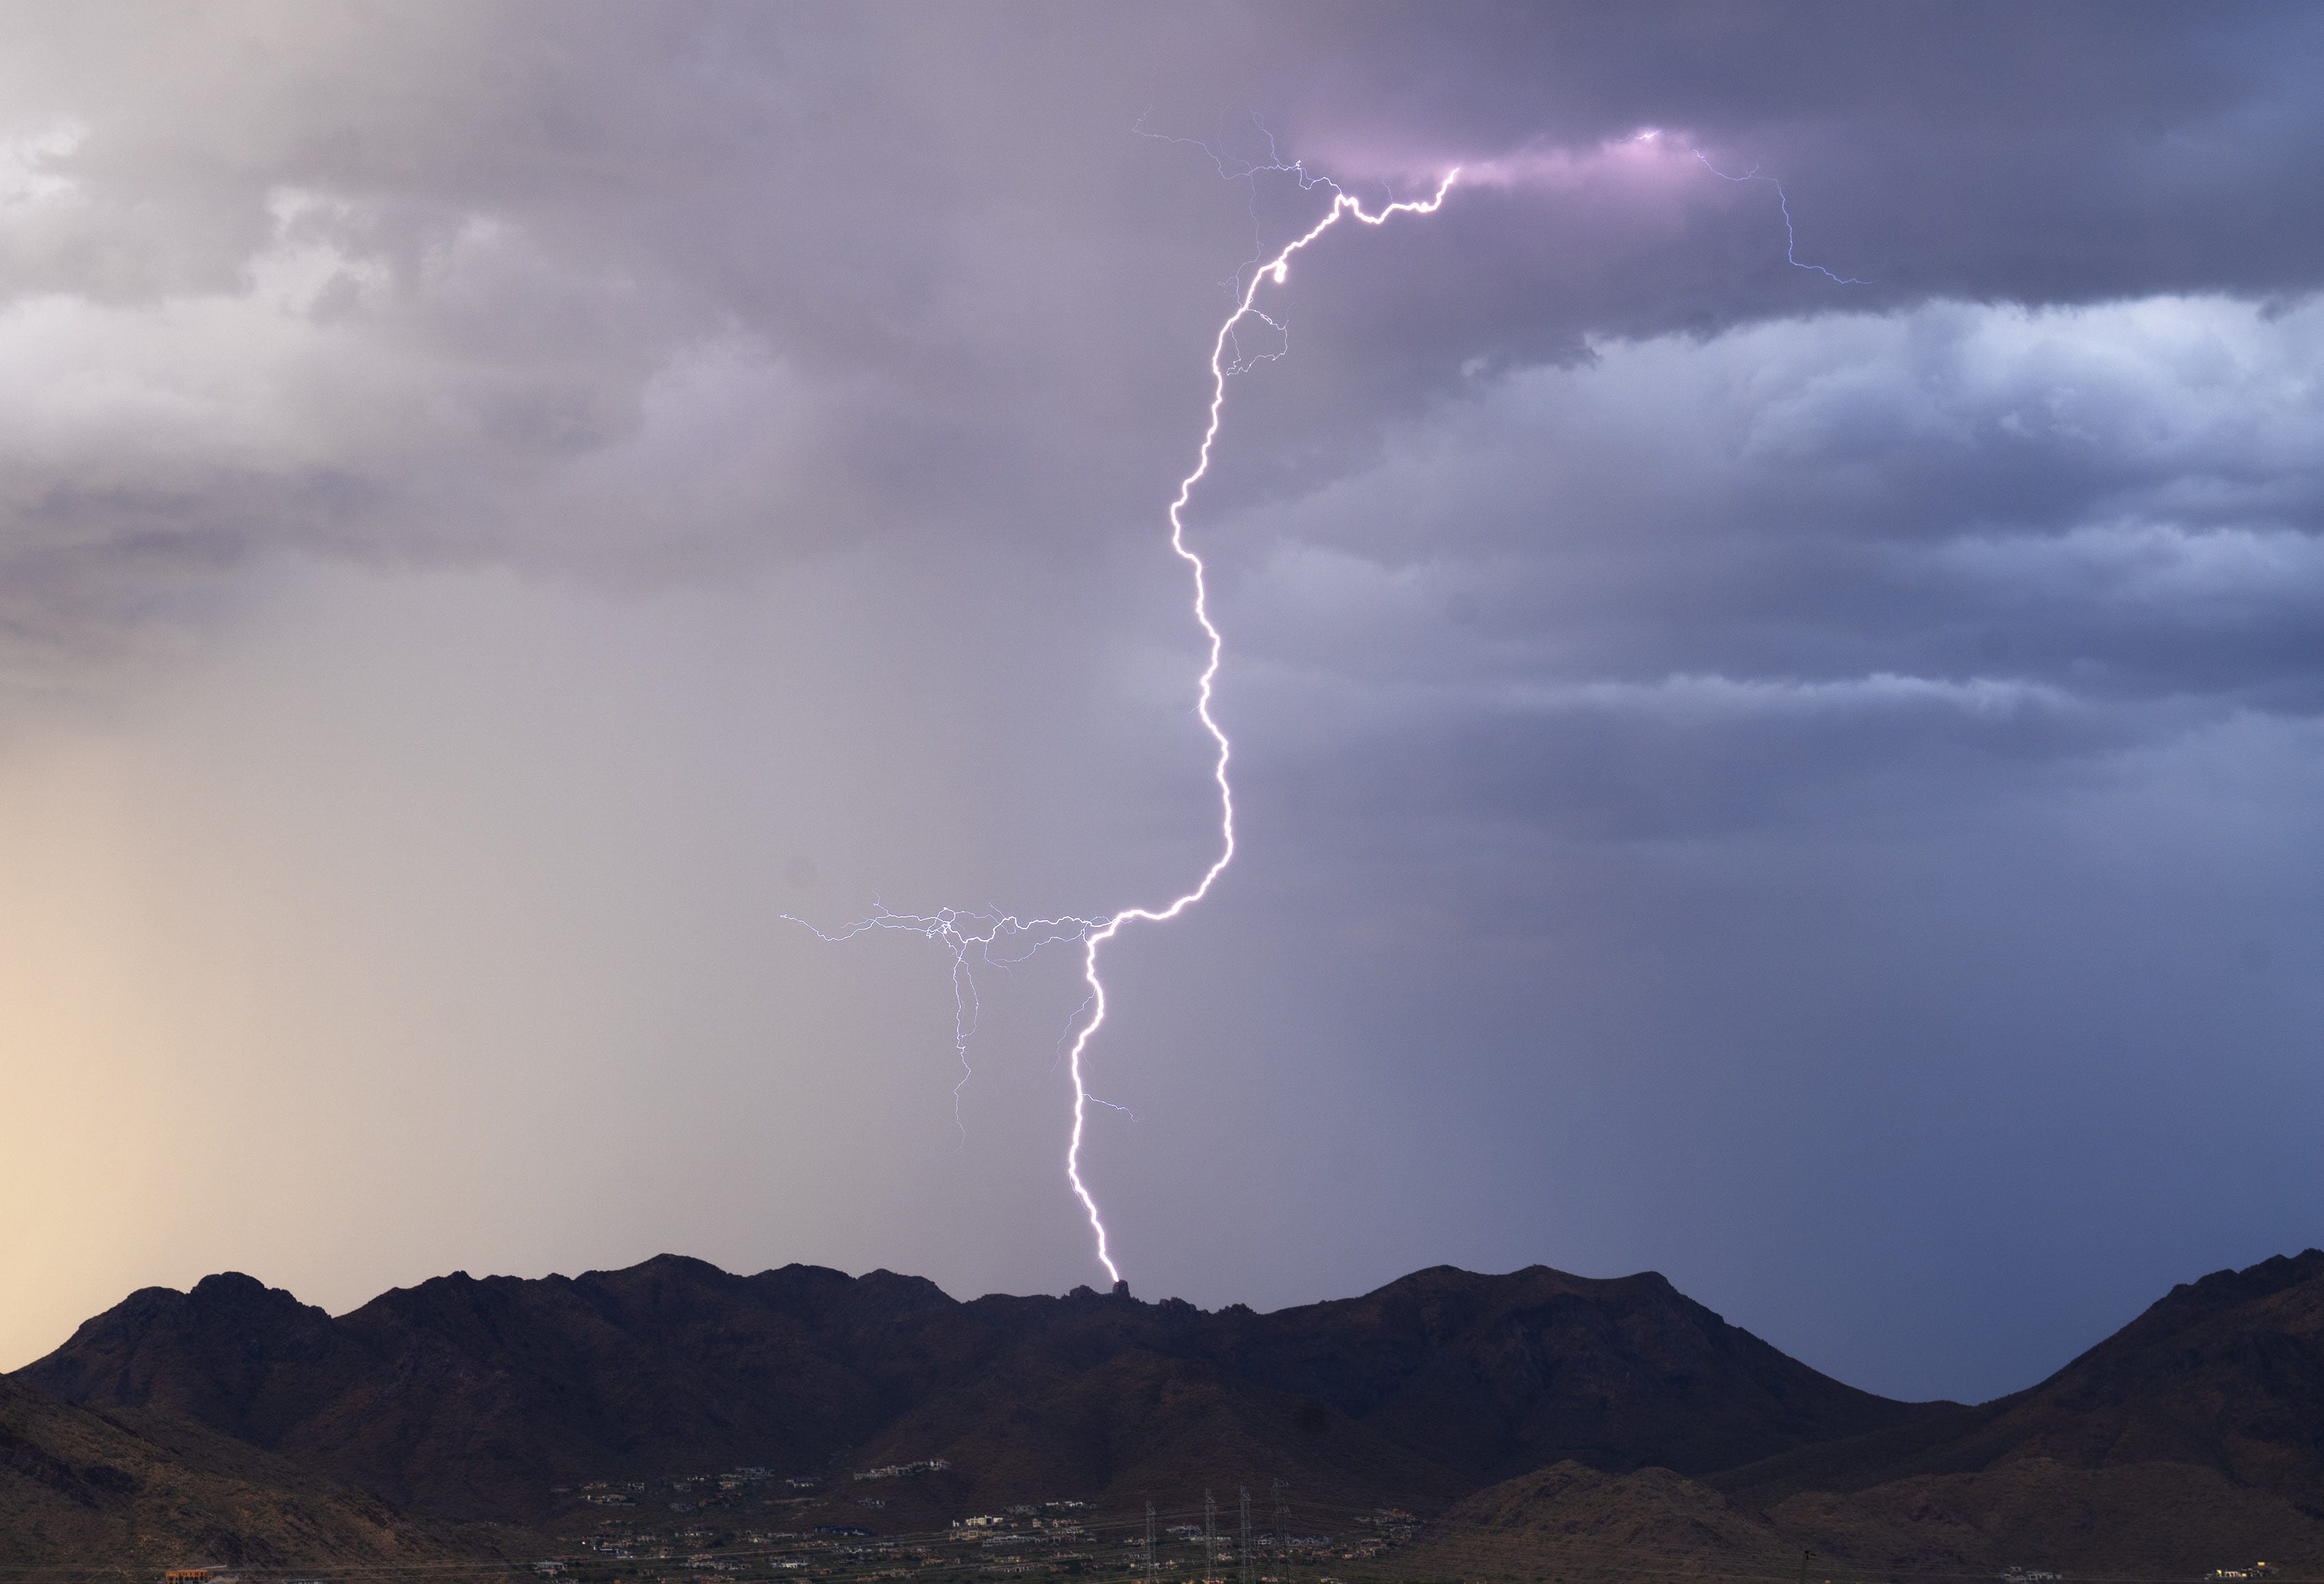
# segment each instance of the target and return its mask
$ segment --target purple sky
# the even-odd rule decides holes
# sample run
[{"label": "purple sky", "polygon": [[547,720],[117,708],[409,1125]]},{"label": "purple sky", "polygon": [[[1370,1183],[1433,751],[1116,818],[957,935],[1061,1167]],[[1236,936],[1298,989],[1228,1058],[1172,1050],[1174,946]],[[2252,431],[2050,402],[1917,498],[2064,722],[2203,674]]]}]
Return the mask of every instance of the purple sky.
[{"label": "purple sky", "polygon": [[1097,914],[1183,891],[1216,840],[1192,682],[1202,658],[1163,512],[1201,436],[1209,345],[1241,264],[1313,223],[1324,195],[1243,167],[1274,147],[1376,203],[1468,170],[1441,214],[1328,236],[1277,292],[1290,352],[1232,381],[1216,465],[1187,512],[1227,640],[1217,711],[1235,739],[1242,854],[1200,911],[1112,948],[1113,1017],[1093,1051],[1088,1163],[1134,1292],[1268,1307],[1356,1292],[1423,1264],[1664,1272],[1683,1290],[1816,1366],[1882,1393],[1981,1399],[2032,1383],[2182,1279],[2324,1241],[2324,13],[2307,5],[838,6],[479,5],[91,6],[20,7],[0,58],[0,1368],[24,1363],[130,1289],[237,1267],[335,1309],[453,1267],[535,1275],[684,1251],[745,1270],[797,1260],[924,1273],[962,1296],[1101,1280],[1061,1174],[1074,955],[988,971],[960,1126],[945,954],[908,936],[823,946],[782,914],[838,927],[875,905]]}]

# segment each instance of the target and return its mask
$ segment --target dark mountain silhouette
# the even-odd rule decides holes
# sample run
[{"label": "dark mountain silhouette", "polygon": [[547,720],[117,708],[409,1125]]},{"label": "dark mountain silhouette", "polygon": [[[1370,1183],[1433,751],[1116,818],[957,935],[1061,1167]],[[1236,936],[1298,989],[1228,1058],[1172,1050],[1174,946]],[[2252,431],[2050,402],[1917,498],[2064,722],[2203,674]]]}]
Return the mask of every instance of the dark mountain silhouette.
[{"label": "dark mountain silhouette", "polygon": [[[554,1524],[576,1515],[549,1487],[755,1466],[825,1477],[830,1489],[784,1524],[927,1531],[965,1513],[1057,1496],[1126,1511],[1218,1485],[1286,1479],[1307,1509],[1402,1504],[1427,1519],[1409,1548],[1342,1570],[1354,1576],[1790,1574],[1804,1548],[1856,1572],[1987,1572],[2016,1564],[2122,1576],[2194,1573],[2266,1559],[2306,1575],[2324,1569],[2324,1254],[2314,1250],[2183,1285],[2041,1385],[1988,1404],[1898,1403],[1851,1389],[1798,1364],[1648,1274],[1597,1282],[1536,1267],[1498,1277],[1432,1268],[1359,1298],[1262,1314],[1093,1292],[956,1301],[921,1279],[794,1266],[742,1277],[674,1255],[575,1279],[438,1278],[335,1318],[241,1275],[135,1293],[12,1380],[0,1402],[0,1516],[32,1536],[23,1554],[107,1555],[130,1542],[126,1504],[167,1488],[171,1513],[248,1514],[219,1529],[253,1557],[314,1549],[438,1543],[383,1502],[432,1517]],[[847,1471],[936,1458],[950,1468],[857,1488]]]},{"label": "dark mountain silhouette", "polygon": [[1565,1463],[1484,1488],[1456,1505],[1397,1565],[1424,1577],[1538,1572],[1548,1561],[1563,1578],[1738,1573],[1781,1576],[1809,1548],[1832,1566],[1870,1573],[1978,1573],[2019,1566],[2122,1576],[2190,1576],[2269,1561],[2272,1574],[2311,1577],[2324,1569],[2324,1253],[2312,1250],[2181,1285],[2122,1329],[2033,1388],[1974,1408],[1932,1404],[1904,1422],[1688,1480],[1651,1469],[1617,1476]]},{"label": "dark mountain silhouette", "polygon": [[1289,1479],[1317,1499],[1445,1502],[1493,1479],[1563,1459],[1613,1471],[1658,1465],[1697,1475],[1876,1429],[1905,1426],[1931,1412],[1867,1394],[1821,1376],[1680,1294],[1657,1274],[1597,1282],[1537,1267],[1499,1277],[1433,1268],[1361,1297],[1264,1314],[1078,1291],[1063,1298],[989,1296],[964,1304],[918,1278],[792,1266],[744,1278],[691,1259],[665,1255],[628,1270],[535,1281],[452,1275],[391,1292],[337,1320],[242,1275],[212,1276],[188,1293],[146,1289],[97,1319],[16,1378],[63,1402],[160,1410],[287,1454],[418,1509],[466,1518],[538,1521],[556,1484],[753,1464],[806,1472],[942,1457],[954,1464],[936,1496],[958,1506],[1038,1491],[1089,1498],[1247,1472]]},{"label": "dark mountain silhouette", "polygon": [[426,1564],[440,1578],[444,1563],[520,1552],[523,1536],[478,1531],[409,1516],[286,1459],[180,1418],[128,1411],[107,1413],[58,1403],[19,1384],[0,1378],[0,1566],[96,1560],[163,1567],[189,1564]]},{"label": "dark mountain silhouette", "polygon": [[1755,1507],[1770,1505],[1800,1490],[1849,1492],[1912,1477],[1980,1473],[2037,1458],[2075,1470],[2165,1462],[2209,1469],[2235,1486],[2268,1492],[2312,1517],[2324,1518],[2324,1251],[2311,1250],[2180,1285],[2119,1331],[2032,1388],[1980,1406],[1928,1415],[1918,1422],[1787,1454],[1724,1472],[1712,1482]]}]

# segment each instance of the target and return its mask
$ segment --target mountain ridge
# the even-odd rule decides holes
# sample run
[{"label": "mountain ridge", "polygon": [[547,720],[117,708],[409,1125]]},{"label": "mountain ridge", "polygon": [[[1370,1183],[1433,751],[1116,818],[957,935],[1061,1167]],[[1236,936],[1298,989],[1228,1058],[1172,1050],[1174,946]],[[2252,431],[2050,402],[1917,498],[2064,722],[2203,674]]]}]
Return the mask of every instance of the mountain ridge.
[{"label": "mountain ridge", "polygon": [[[1412,1508],[1421,1530],[1392,1566],[1438,1576],[1536,1571],[1545,1555],[1572,1579],[1626,1576],[1645,1560],[1674,1575],[1765,1570],[1805,1549],[1861,1572],[2064,1570],[2190,1573],[2267,1557],[2324,1574],[2324,1253],[2312,1249],[2182,1283],[2036,1385],[1983,1404],[1895,1403],[1827,1377],[1683,1294],[1658,1273],[1590,1279],[1537,1265],[1496,1276],[1430,1266],[1360,1295],[1264,1313],[1092,1291],[954,1299],[921,1277],[794,1264],[742,1276],[679,1255],[570,1278],[447,1275],[386,1292],[338,1318],[230,1272],[179,1291],[142,1288],[2,1385],[21,1403],[184,1446],[200,1482],[239,1459],[298,1487],[237,1497],[283,1534],[334,1535],[342,1550],[382,1543],[348,1510],[568,1530],[604,1522],[570,1487],[680,1474],[688,1512],[707,1472],[742,1465],[824,1482],[772,1507],[812,1510],[833,1534],[938,1533],[966,1514],[1060,1497],[1129,1512],[1149,1495],[1283,1479],[1312,1511]],[[0,1456],[56,1534],[73,1503],[108,1502],[103,1460],[51,1455],[21,1434]]]},{"label": "mountain ridge", "polygon": [[2310,1515],[2324,1519],[2324,1252],[2314,1248],[2179,1284],[2123,1327],[2031,1387],[1978,1405],[1720,1471],[1711,1483],[1759,1506],[1809,1489],[1846,1492],[1907,1477],[1977,1474],[2018,1459],[2046,1458],[2067,1468],[2091,1469],[2163,1461],[2210,1468],[2240,1486],[2270,1491]]},{"label": "mountain ridge", "polygon": [[210,1276],[184,1294],[148,1288],[84,1324],[64,1346],[14,1376],[60,1401],[156,1408],[305,1459],[383,1496],[461,1517],[521,1522],[539,1517],[547,1487],[577,1478],[661,1473],[682,1459],[831,1470],[849,1457],[873,1463],[961,1452],[963,1500],[991,1480],[1080,1466],[1104,1472],[1094,1496],[1138,1468],[1167,1477],[1142,1449],[1157,1431],[1122,1421],[1111,1396],[1134,1381],[1165,1412],[1217,1420],[1215,1434],[1325,1490],[1440,1500],[1560,1457],[1615,1469],[1658,1461],[1691,1475],[1899,1422],[1922,1412],[1825,1377],[1680,1293],[1659,1274],[1588,1279],[1538,1265],[1496,1276],[1432,1266],[1360,1296],[1263,1313],[1091,1292],[954,1300],[924,1278],[792,1265],[741,1276],[687,1256],[661,1255],[621,1271],[529,1279],[451,1274],[387,1292],[337,1319],[244,1275]]}]

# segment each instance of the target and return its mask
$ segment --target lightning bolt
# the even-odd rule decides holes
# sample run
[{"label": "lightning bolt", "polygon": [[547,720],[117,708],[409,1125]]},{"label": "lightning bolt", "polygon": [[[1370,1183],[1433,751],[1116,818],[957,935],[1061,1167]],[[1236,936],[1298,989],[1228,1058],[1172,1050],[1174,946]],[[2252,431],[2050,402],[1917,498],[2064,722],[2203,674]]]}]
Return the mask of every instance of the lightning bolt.
[{"label": "lightning bolt", "polygon": [[954,1050],[963,1072],[953,1091],[955,1123],[964,1144],[966,1134],[961,1109],[962,1095],[973,1074],[968,1053],[982,1010],[971,959],[973,953],[988,966],[1007,970],[1026,960],[1045,946],[1081,940],[1106,921],[1069,915],[1023,920],[993,909],[979,912],[945,908],[928,915],[893,912],[875,901],[875,913],[832,934],[792,915],[781,915],[786,922],[802,924],[826,943],[840,943],[873,930],[902,931],[944,944],[951,955],[951,980],[955,998]]},{"label": "lightning bolt", "polygon": [[1787,197],[1780,181],[1772,177],[1763,175],[1757,163],[1739,177],[1719,170],[1700,150],[1693,150],[1695,156],[1713,175],[1732,182],[1764,181],[1774,187],[1778,195],[1779,206],[1785,226],[1787,241],[1787,261],[1795,267],[1821,273],[1838,284],[1868,284],[1867,281],[1851,277],[1843,277],[1823,265],[1803,262],[1796,259],[1796,239],[1794,223],[1788,208]]},{"label": "lightning bolt", "polygon": [[[944,944],[951,953],[955,1004],[955,1050],[964,1073],[954,1090],[955,1123],[960,1124],[960,1094],[972,1075],[967,1054],[979,1005],[970,958],[1006,969],[1048,945],[1077,940],[1083,945],[1086,993],[1065,1058],[1074,1096],[1072,1125],[1064,1164],[1068,1183],[1090,1224],[1098,1261],[1116,1285],[1122,1281],[1099,1205],[1081,1172],[1087,1112],[1092,1104],[1122,1109],[1091,1094],[1084,1079],[1084,1058],[1110,1008],[1099,963],[1102,950],[1127,924],[1168,922],[1204,900],[1236,855],[1235,811],[1231,777],[1231,743],[1212,711],[1223,650],[1223,636],[1209,613],[1206,562],[1187,543],[1185,513],[1196,486],[1207,474],[1221,429],[1229,378],[1287,352],[1286,324],[1258,306],[1262,289],[1286,285],[1292,259],[1345,218],[1378,227],[1397,214],[1427,215],[1438,210],[1460,174],[1458,166],[1446,172],[1429,199],[1386,202],[1372,209],[1330,181],[1276,157],[1270,135],[1270,163],[1221,173],[1240,178],[1265,171],[1295,174],[1305,190],[1330,188],[1333,201],[1320,219],[1270,257],[1257,260],[1215,336],[1209,363],[1213,388],[1194,467],[1180,482],[1167,510],[1170,549],[1185,562],[1192,579],[1192,612],[1208,649],[1197,682],[1197,716],[1216,748],[1213,775],[1221,800],[1220,850],[1197,884],[1163,906],[1126,908],[1100,918],[1070,915],[1023,920],[991,908],[982,912],[945,909],[927,914],[896,913],[881,905],[872,916],[831,935],[788,914],[825,941],[837,942],[874,929],[906,931]],[[1245,356],[1237,329],[1254,319],[1285,338],[1280,349]]]},{"label": "lightning bolt", "polygon": [[[1196,885],[1162,908],[1125,908],[1089,931],[1084,940],[1084,979],[1089,987],[1090,1011],[1069,1051],[1069,1070],[1074,1092],[1074,1119],[1065,1162],[1067,1180],[1087,1215],[1095,1239],[1097,1257],[1112,1281],[1120,1282],[1099,1207],[1079,1172],[1088,1097],[1082,1063],[1090,1042],[1107,1018],[1106,989],[1099,972],[1099,950],[1129,922],[1167,922],[1203,900],[1235,856],[1234,804],[1230,775],[1231,743],[1212,713],[1215,681],[1222,663],[1223,639],[1207,611],[1207,565],[1186,542],[1184,514],[1195,486],[1207,473],[1222,422],[1229,376],[1251,366],[1239,355],[1229,360],[1237,326],[1250,316],[1277,325],[1256,307],[1263,285],[1285,285],[1291,259],[1346,217],[1377,227],[1397,213],[1431,214],[1440,207],[1459,176],[1454,166],[1427,199],[1395,201],[1369,213],[1359,199],[1334,186],[1332,206],[1315,224],[1256,270],[1215,337],[1210,364],[1213,387],[1194,468],[1183,478],[1167,511],[1171,548],[1188,566],[1194,591],[1193,613],[1208,645],[1207,660],[1197,681],[1197,715],[1217,749],[1213,773],[1222,801],[1221,851]],[[1302,170],[1302,185],[1314,184]]]},{"label": "lightning bolt", "polygon": [[[1208,366],[1213,386],[1194,468],[1181,479],[1167,511],[1171,551],[1185,563],[1192,582],[1192,613],[1208,647],[1197,681],[1196,714],[1216,749],[1212,773],[1220,799],[1220,851],[1194,885],[1164,905],[1129,907],[1098,918],[1071,914],[1023,920],[992,907],[980,912],[946,908],[927,914],[898,913],[878,903],[872,915],[833,934],[786,914],[828,942],[843,941],[874,929],[908,931],[943,944],[950,953],[955,1004],[954,1048],[963,1073],[954,1090],[955,1123],[966,1138],[960,1110],[962,1093],[973,1074],[968,1057],[981,1005],[971,959],[1006,971],[1049,945],[1081,943],[1086,996],[1069,1019],[1059,1042],[1074,1093],[1072,1125],[1065,1159],[1066,1179],[1092,1228],[1097,1260],[1118,1286],[1121,1280],[1100,1207],[1081,1170],[1089,1107],[1127,1110],[1091,1094],[1085,1080],[1084,1058],[1110,1013],[1106,987],[1099,968],[1102,951],[1129,923],[1167,923],[1204,900],[1235,857],[1236,845],[1231,743],[1212,710],[1224,638],[1209,614],[1207,565],[1187,542],[1185,514],[1196,487],[1207,475],[1222,427],[1229,378],[1288,354],[1287,323],[1259,306],[1263,290],[1286,286],[1292,259],[1346,218],[1377,227],[1398,214],[1428,215],[1439,209],[1461,174],[1457,166],[1447,171],[1427,199],[1388,201],[1372,209],[1332,181],[1308,172],[1302,162],[1283,162],[1265,125],[1268,162],[1232,164],[1204,143],[1145,132],[1141,116],[1138,134],[1200,149],[1228,180],[1246,180],[1262,172],[1289,174],[1307,191],[1328,188],[1333,200],[1322,218],[1272,255],[1248,260],[1227,287],[1233,305],[1215,334]],[[1775,187],[1787,233],[1786,262],[1841,284],[1868,283],[1797,258],[1795,227],[1783,185],[1754,166],[1740,176],[1720,171],[1699,150],[1690,150],[1711,173],[1730,182],[1765,181]],[[1238,332],[1250,320],[1267,326],[1279,342],[1273,350],[1245,353]]]}]

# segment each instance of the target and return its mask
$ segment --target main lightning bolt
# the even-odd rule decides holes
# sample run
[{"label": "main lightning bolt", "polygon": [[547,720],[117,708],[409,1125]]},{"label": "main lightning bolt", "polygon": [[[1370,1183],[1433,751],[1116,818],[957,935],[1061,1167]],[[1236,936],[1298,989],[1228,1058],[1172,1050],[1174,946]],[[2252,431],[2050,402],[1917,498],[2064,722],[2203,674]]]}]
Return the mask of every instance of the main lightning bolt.
[{"label": "main lightning bolt", "polygon": [[1222,635],[1208,615],[1206,563],[1186,542],[1184,513],[1196,485],[1206,475],[1222,423],[1228,376],[1249,365],[1238,356],[1231,364],[1228,357],[1239,323],[1260,313],[1255,304],[1264,284],[1285,285],[1291,259],[1345,217],[1377,227],[1397,213],[1430,214],[1439,208],[1460,173],[1454,166],[1427,199],[1392,202],[1369,213],[1359,199],[1334,186],[1332,208],[1312,227],[1257,269],[1216,335],[1210,361],[1213,387],[1195,467],[1181,482],[1167,512],[1171,548],[1188,566],[1194,588],[1193,612],[1208,644],[1207,661],[1197,681],[1197,715],[1216,746],[1213,777],[1220,792],[1222,843],[1218,856],[1195,886],[1160,909],[1133,908],[1120,911],[1089,931],[1084,940],[1084,978],[1089,987],[1090,1015],[1074,1038],[1067,1059],[1074,1094],[1074,1121],[1065,1162],[1068,1181],[1087,1215],[1095,1238],[1097,1256],[1112,1281],[1120,1281],[1098,1206],[1079,1171],[1088,1095],[1083,1074],[1084,1052],[1108,1014],[1106,993],[1098,968],[1100,949],[1128,922],[1167,922],[1204,899],[1235,854],[1234,804],[1230,775],[1231,741],[1211,711],[1222,653]]},{"label": "main lightning bolt", "polygon": [[[826,941],[840,941],[873,929],[907,931],[945,944],[951,954],[955,1007],[954,1044],[963,1074],[954,1089],[955,1125],[960,1124],[960,1095],[973,1075],[968,1058],[980,1005],[970,958],[1003,969],[1023,961],[1047,945],[1081,941],[1087,996],[1065,1025],[1071,1046],[1060,1039],[1074,1092],[1073,1122],[1065,1160],[1065,1177],[1091,1227],[1098,1261],[1117,1285],[1121,1280],[1100,1208],[1080,1169],[1089,1107],[1112,1105],[1091,1094],[1084,1080],[1084,1057],[1110,1012],[1100,954],[1128,923],[1168,922],[1204,900],[1236,856],[1235,810],[1231,777],[1231,743],[1212,711],[1223,650],[1223,636],[1208,612],[1207,564],[1187,543],[1185,514],[1196,486],[1207,475],[1222,422],[1228,379],[1288,351],[1286,324],[1258,306],[1264,289],[1286,285],[1292,259],[1345,218],[1377,227],[1397,214],[1431,215],[1440,208],[1462,172],[1454,166],[1427,199],[1385,202],[1375,209],[1298,162],[1284,163],[1269,134],[1268,162],[1232,166],[1207,145],[1185,138],[1162,138],[1204,150],[1231,181],[1268,172],[1295,176],[1303,190],[1330,190],[1333,202],[1318,220],[1271,256],[1250,260],[1229,288],[1232,306],[1215,334],[1209,362],[1213,388],[1194,468],[1180,482],[1167,510],[1170,549],[1185,563],[1192,579],[1194,616],[1208,647],[1198,680],[1196,714],[1215,746],[1213,775],[1220,798],[1220,849],[1195,885],[1163,906],[1126,908],[1106,916],[1020,919],[994,908],[980,912],[947,908],[927,914],[897,913],[881,906],[873,915],[832,935],[796,919]],[[1784,188],[1756,165],[1740,176],[1720,171],[1701,150],[1690,150],[1710,173],[1731,182],[1764,181],[1775,187],[1786,231],[1786,262],[1844,285],[1866,283],[1797,257],[1796,232]],[[1276,350],[1245,354],[1237,333],[1251,319],[1267,326],[1282,342]],[[1638,141],[1659,137],[1651,128]]]},{"label": "main lightning bolt", "polygon": [[1169,922],[1204,899],[1236,852],[1231,741],[1211,709],[1223,652],[1223,636],[1208,612],[1207,564],[1187,543],[1185,513],[1195,487],[1207,474],[1222,424],[1229,377],[1282,353],[1241,354],[1237,329],[1254,318],[1281,334],[1282,324],[1258,306],[1262,289],[1286,285],[1291,259],[1345,218],[1378,227],[1397,214],[1435,213],[1458,178],[1458,166],[1447,172],[1428,199],[1388,202],[1372,210],[1335,184],[1278,162],[1237,172],[1245,176],[1262,170],[1295,174],[1304,189],[1330,188],[1332,205],[1307,230],[1255,266],[1215,335],[1209,363],[1213,389],[1194,468],[1180,482],[1167,510],[1171,549],[1185,564],[1192,578],[1194,617],[1208,647],[1198,681],[1196,715],[1216,747],[1213,775],[1221,799],[1221,846],[1217,856],[1193,887],[1161,907],[1129,907],[1102,918],[1060,917],[1021,920],[994,909],[977,913],[945,908],[931,914],[878,912],[835,935],[815,931],[825,940],[843,940],[872,929],[905,930],[945,943],[952,952],[955,1005],[955,1049],[964,1074],[954,1093],[957,1125],[960,1089],[970,1075],[967,1054],[977,1004],[969,955],[1002,967],[1025,959],[1042,946],[1078,939],[1084,946],[1084,978],[1088,988],[1065,1058],[1074,1098],[1065,1166],[1068,1181],[1091,1226],[1098,1261],[1117,1285],[1121,1280],[1098,1202],[1080,1171],[1089,1106],[1111,1104],[1091,1095],[1084,1079],[1084,1056],[1110,1010],[1099,961],[1102,950],[1129,923]]}]

